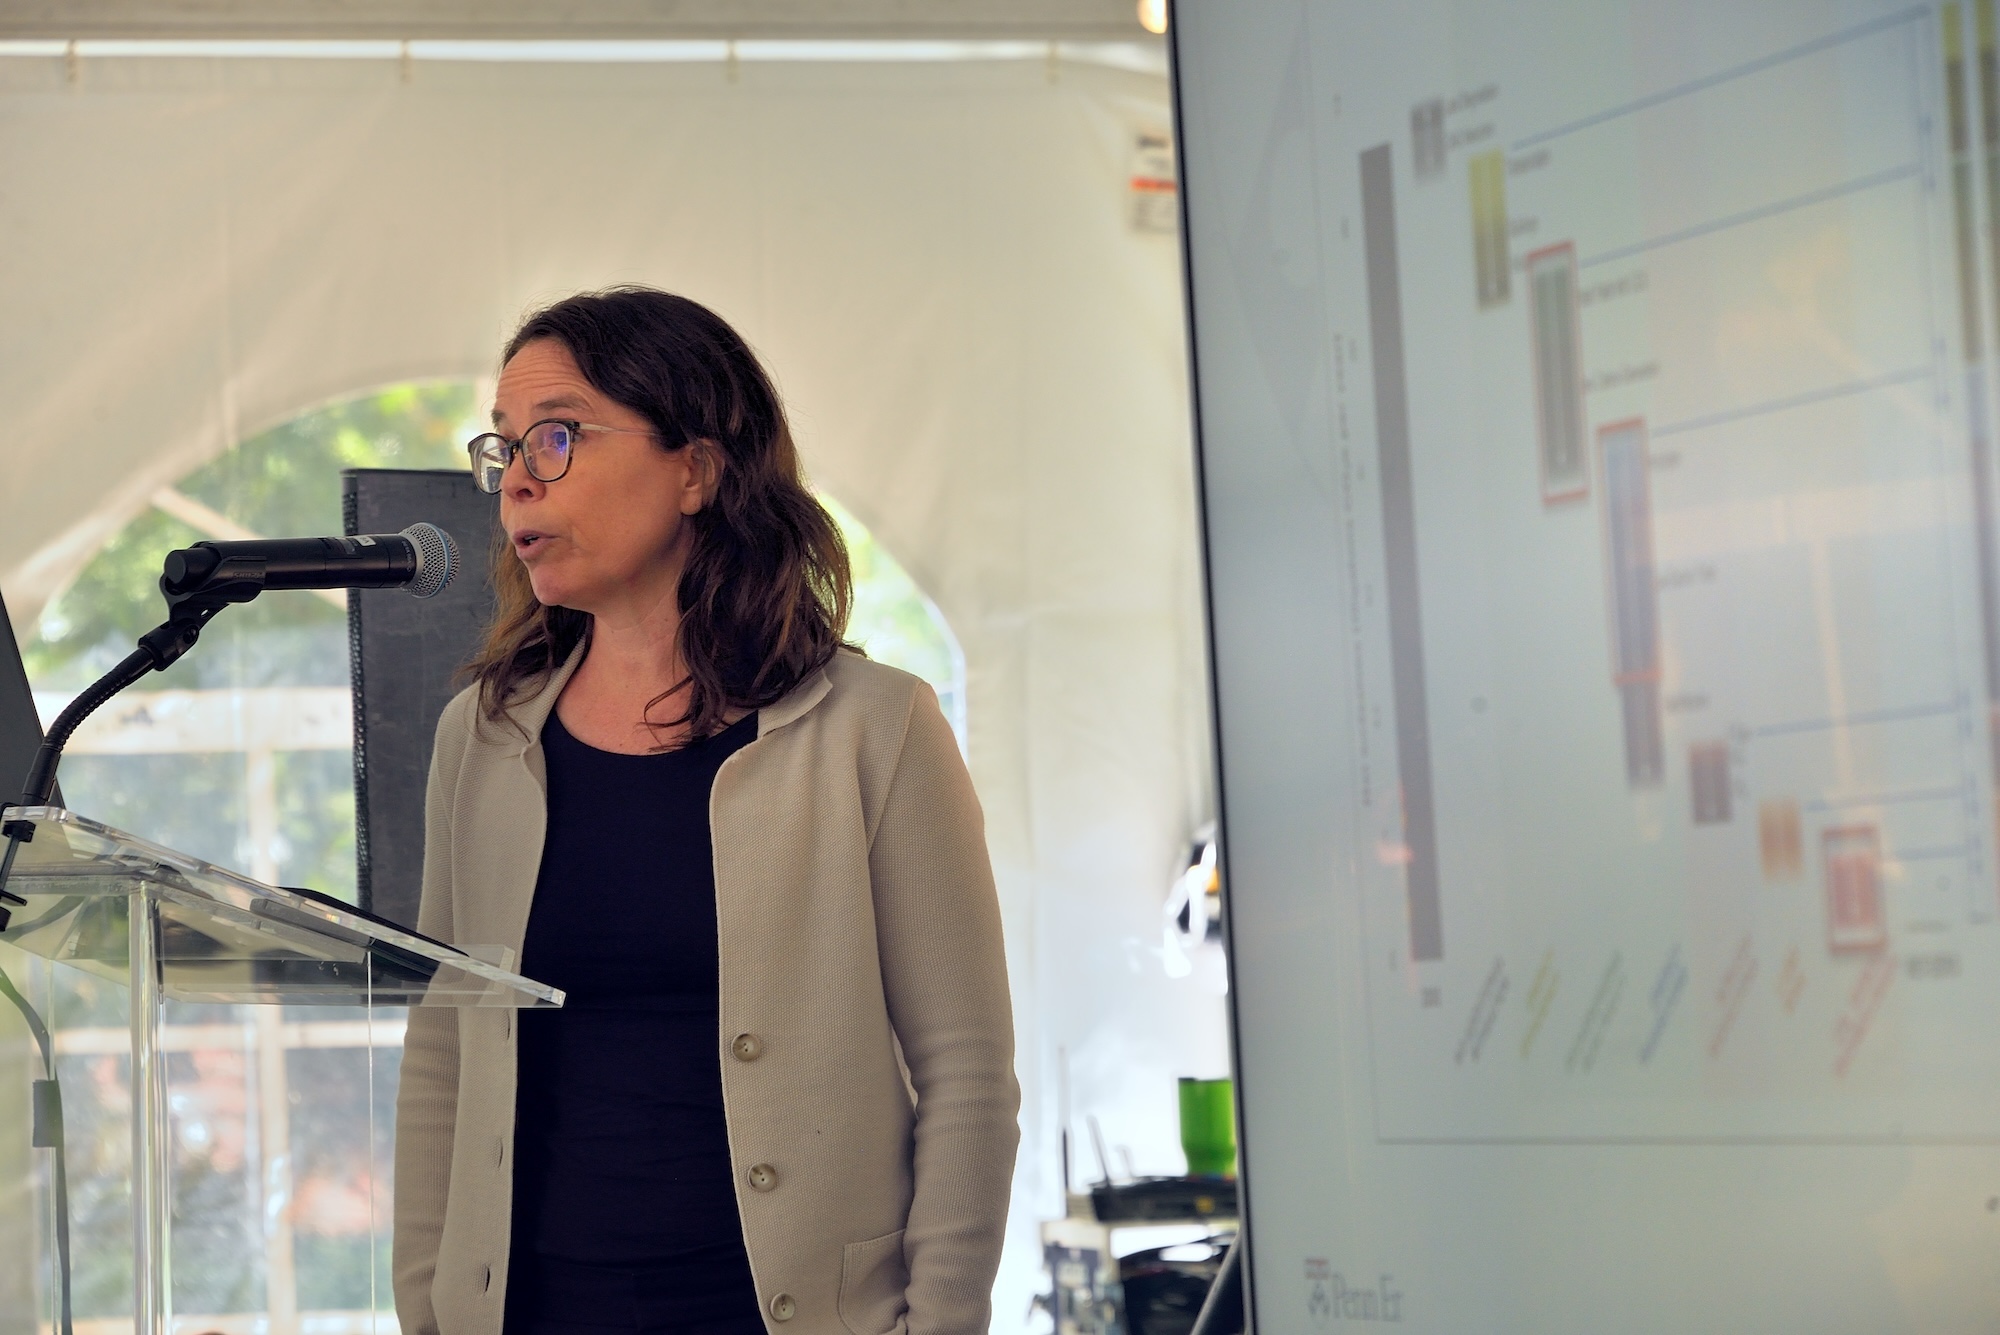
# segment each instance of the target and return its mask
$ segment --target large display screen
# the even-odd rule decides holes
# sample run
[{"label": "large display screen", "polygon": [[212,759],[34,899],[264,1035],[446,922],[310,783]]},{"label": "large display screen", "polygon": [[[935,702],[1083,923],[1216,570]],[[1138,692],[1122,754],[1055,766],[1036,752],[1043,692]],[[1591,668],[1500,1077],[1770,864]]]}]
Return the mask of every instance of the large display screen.
[{"label": "large display screen", "polygon": [[1419,1331],[1990,1331],[2000,1325],[2000,596],[1995,475],[2000,330],[2000,72],[1994,4],[1237,1],[1174,11],[1254,1303],[1262,1333],[1400,1326]]}]

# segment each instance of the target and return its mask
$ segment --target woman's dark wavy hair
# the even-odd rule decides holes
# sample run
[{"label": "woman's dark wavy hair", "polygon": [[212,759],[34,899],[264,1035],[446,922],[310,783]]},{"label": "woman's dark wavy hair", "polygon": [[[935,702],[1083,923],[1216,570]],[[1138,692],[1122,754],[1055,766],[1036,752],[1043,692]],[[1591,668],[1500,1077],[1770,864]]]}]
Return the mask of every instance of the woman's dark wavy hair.
[{"label": "woman's dark wavy hair", "polygon": [[[757,709],[779,700],[840,650],[853,594],[848,552],[834,520],[807,488],[785,414],[771,380],[745,341],[716,314],[694,301],[646,287],[626,286],[572,296],[529,315],[504,348],[502,366],[532,340],[553,339],[567,347],[583,377],[602,394],[648,418],[669,451],[702,439],[713,443],[725,458],[718,493],[692,518],[693,542],[677,594],[682,618],[677,639],[691,691],[684,714],[654,727],[688,727],[695,738],[719,732],[729,709]],[[481,649],[465,670],[479,684],[482,713],[496,723],[512,701],[543,684],[590,632],[589,614],[537,602],[525,568],[505,542],[495,542],[492,576],[498,604]],[[649,714],[671,691],[648,703]]]}]

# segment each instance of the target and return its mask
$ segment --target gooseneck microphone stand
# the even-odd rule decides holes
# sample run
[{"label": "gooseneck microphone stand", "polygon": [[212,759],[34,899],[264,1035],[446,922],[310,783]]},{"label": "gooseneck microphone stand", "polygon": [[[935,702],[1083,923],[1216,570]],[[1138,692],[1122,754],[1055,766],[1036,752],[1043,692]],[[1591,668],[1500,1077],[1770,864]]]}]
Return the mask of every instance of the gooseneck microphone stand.
[{"label": "gooseneck microphone stand", "polygon": [[[139,637],[135,650],[72,700],[48,729],[16,807],[45,806],[53,792],[62,751],[77,728],[98,708],[149,673],[166,669],[194,646],[207,622],[228,605],[253,601],[264,589],[260,563],[233,563],[222,578],[210,578],[217,564],[212,551],[199,547],[171,552],[165,560],[160,586],[169,608],[168,620]],[[24,901],[4,891],[18,845],[33,840],[33,823],[16,817],[0,825],[9,842],[0,869],[0,932],[7,927],[6,904],[21,905]]]},{"label": "gooseneck microphone stand", "polygon": [[[206,623],[230,604],[250,601],[263,591],[263,581],[254,575],[210,583],[201,548],[169,554],[160,584],[169,606],[168,620],[138,638],[138,648],[76,697],[59,715],[46,733],[15,809],[45,806],[52,796],[62,752],[77,728],[103,704],[150,673],[166,669],[193,647]],[[54,1151],[53,1187],[60,1335],[73,1335],[69,1208],[60,1093],[51,1039],[45,1022],[2,972],[0,993],[23,1014],[43,1059],[44,1077],[34,1082],[32,1145]],[[34,838],[34,822],[17,816],[0,823],[7,845],[0,859],[0,933],[9,929],[13,907],[25,907],[28,901],[5,890],[20,846]]]}]

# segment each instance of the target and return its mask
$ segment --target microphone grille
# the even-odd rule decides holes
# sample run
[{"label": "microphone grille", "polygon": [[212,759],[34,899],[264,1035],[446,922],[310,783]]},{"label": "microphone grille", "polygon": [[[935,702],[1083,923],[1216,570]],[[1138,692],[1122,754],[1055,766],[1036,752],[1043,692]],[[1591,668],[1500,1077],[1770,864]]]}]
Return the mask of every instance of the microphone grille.
[{"label": "microphone grille", "polygon": [[417,572],[405,587],[409,593],[420,598],[429,598],[441,592],[451,581],[457,572],[458,558],[456,547],[448,534],[438,526],[427,522],[419,522],[403,530],[401,535],[410,541],[417,557]]}]

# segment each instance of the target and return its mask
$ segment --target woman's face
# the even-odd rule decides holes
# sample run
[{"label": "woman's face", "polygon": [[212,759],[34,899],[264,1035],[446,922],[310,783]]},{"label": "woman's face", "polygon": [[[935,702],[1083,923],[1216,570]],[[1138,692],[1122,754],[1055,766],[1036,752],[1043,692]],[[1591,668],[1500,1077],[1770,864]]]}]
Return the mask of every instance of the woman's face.
[{"label": "woman's face", "polygon": [[518,454],[507,467],[500,493],[500,519],[541,603],[570,608],[615,621],[640,621],[674,598],[692,531],[686,519],[699,511],[713,493],[716,452],[702,441],[672,452],[660,447],[652,425],[638,412],[605,396],[584,379],[566,345],[551,338],[526,343],[501,370],[495,399],[494,424],[512,438],[543,419],[556,418],[623,430],[579,432],[566,475],[551,484],[532,478]]}]

